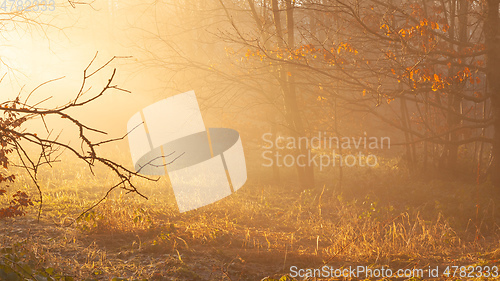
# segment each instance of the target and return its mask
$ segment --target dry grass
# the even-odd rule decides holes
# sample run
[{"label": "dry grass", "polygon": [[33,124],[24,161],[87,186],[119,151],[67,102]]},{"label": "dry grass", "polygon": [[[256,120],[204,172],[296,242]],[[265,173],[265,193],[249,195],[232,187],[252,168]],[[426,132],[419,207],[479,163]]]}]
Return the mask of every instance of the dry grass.
[{"label": "dry grass", "polygon": [[[47,186],[41,223],[35,223],[36,212],[33,208],[27,217],[1,220],[0,249],[10,249],[17,260],[6,261],[19,271],[24,264],[36,272],[49,270],[52,276],[70,276],[77,280],[110,280],[116,277],[155,280],[259,280],[266,276],[280,276],[288,273],[291,265],[306,268],[321,267],[325,262],[336,267],[352,265],[389,266],[393,268],[422,268],[432,265],[498,264],[498,243],[496,210],[490,187],[444,181],[435,181],[412,183],[404,177],[392,177],[395,171],[380,169],[376,172],[347,177],[342,195],[323,187],[315,190],[295,191],[286,186],[267,186],[249,183],[237,193],[214,204],[183,214],[178,213],[172,192],[164,182],[140,182],[141,190],[149,196],[150,201],[117,192],[99,206],[76,221],[74,219],[105,192],[104,188],[113,182],[105,172],[93,178],[80,168],[69,166],[60,172],[48,170],[42,179],[43,186]],[[33,192],[21,178],[13,189],[18,188]]]}]

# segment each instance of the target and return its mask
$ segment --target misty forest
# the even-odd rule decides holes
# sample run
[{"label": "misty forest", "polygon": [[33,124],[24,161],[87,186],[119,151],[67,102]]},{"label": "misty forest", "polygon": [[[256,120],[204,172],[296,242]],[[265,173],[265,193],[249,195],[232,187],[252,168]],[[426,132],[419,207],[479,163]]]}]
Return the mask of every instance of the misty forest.
[{"label": "misty forest", "polygon": [[0,0],[0,280],[64,280],[270,280],[500,280],[500,0],[164,0],[142,1],[120,0]]}]

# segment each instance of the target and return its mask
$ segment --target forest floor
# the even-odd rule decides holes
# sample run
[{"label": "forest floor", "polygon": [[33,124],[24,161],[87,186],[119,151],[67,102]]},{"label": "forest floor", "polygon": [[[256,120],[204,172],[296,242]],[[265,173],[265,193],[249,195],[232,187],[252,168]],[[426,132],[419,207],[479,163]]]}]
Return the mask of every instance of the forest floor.
[{"label": "forest floor", "polygon": [[[433,277],[432,269],[438,267],[439,273],[435,280],[476,279],[477,270],[489,268],[493,277],[496,266],[500,266],[499,206],[493,189],[488,183],[478,185],[457,179],[412,180],[403,173],[388,170],[376,173],[368,171],[345,177],[342,193],[323,186],[305,191],[286,185],[267,185],[249,182],[235,194],[211,205],[182,214],[178,212],[171,189],[157,187],[166,185],[164,181],[138,183],[150,200],[117,192],[97,207],[76,220],[79,214],[102,196],[112,181],[106,173],[89,178],[82,173],[76,173],[69,170],[48,172],[41,184],[45,186],[41,219],[38,223],[36,206],[29,209],[26,216],[0,220],[0,280],[267,280],[338,280],[343,278],[286,278],[298,274],[299,269],[322,269],[326,265],[337,270],[361,266],[367,269],[422,270],[424,276],[409,278],[385,278],[387,280],[418,280]],[[26,189],[36,200],[36,193],[21,181],[10,189]],[[7,196],[2,196],[0,206],[7,204]],[[369,276],[358,273],[360,277],[347,279],[364,279]],[[475,266],[461,270],[452,266]],[[443,275],[449,265],[449,276]],[[371,276],[377,281],[384,277]]]}]

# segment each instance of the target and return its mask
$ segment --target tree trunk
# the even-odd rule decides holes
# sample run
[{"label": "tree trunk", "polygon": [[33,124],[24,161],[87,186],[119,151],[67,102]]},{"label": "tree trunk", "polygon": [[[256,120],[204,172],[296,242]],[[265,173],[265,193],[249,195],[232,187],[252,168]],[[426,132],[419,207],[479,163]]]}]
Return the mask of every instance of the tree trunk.
[{"label": "tree trunk", "polygon": [[[293,66],[289,65],[285,65],[280,68],[279,82],[283,92],[285,107],[285,116],[292,136],[297,139],[306,135],[296,97],[295,74]],[[286,0],[287,37],[286,41],[284,37],[279,11],[278,0],[272,0],[272,7],[278,43],[278,47],[282,49],[285,48],[285,42],[289,50],[294,47],[294,33],[293,10],[293,5],[291,0]],[[302,188],[314,188],[314,167],[307,165],[303,167],[296,165],[299,181]],[[295,152],[296,155],[305,155],[307,156],[309,149],[301,147],[298,151]]]},{"label": "tree trunk", "polygon": [[411,134],[408,132],[411,130],[410,125],[411,120],[409,120],[409,116],[405,97],[401,95],[401,102],[400,106],[401,116],[401,124],[404,129],[405,141],[405,145],[406,151],[405,158],[408,167],[408,171],[412,174],[414,170],[416,162],[416,157],[414,151]]},{"label": "tree trunk", "polygon": [[487,0],[487,14],[484,24],[485,42],[487,62],[486,69],[488,93],[491,98],[493,118],[494,135],[493,144],[493,162],[490,170],[493,184],[500,189],[500,104],[500,34],[499,30],[500,26],[499,11],[499,0]]},{"label": "tree trunk", "polygon": [[[285,96],[293,122],[293,128],[297,137],[302,137],[306,135],[299,108],[297,103],[297,99],[295,79],[297,72],[292,64],[287,65],[288,91],[287,95]],[[286,6],[287,42],[289,50],[293,50],[295,45],[294,26],[294,5],[291,0],[285,0]],[[306,164],[303,168],[297,165],[300,183],[303,188],[314,188],[314,167]],[[307,156],[310,152],[310,148],[299,148],[299,154]]]}]

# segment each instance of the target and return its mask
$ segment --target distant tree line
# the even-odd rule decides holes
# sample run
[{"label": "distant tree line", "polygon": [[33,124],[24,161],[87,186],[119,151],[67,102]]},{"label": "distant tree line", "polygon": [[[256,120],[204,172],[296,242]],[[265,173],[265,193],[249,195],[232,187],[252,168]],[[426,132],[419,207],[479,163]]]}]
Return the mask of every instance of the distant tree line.
[{"label": "distant tree line", "polygon": [[[376,127],[401,136],[408,168],[413,173],[437,170],[456,173],[466,161],[473,169],[480,181],[490,178],[496,186],[500,185],[500,156],[500,25],[498,0],[387,0],[243,0],[237,1],[205,0],[201,1],[165,1],[156,3],[169,19],[158,33],[152,32],[165,55],[155,57],[157,63],[176,73],[195,73],[197,86],[211,93],[204,104],[214,106],[222,100],[241,110],[237,114],[249,117],[261,126],[266,123],[273,133],[295,136],[310,136],[318,131],[325,131],[338,136],[353,134],[352,128],[363,128],[357,132]],[[314,172],[312,167],[296,167],[302,187],[314,187]],[[279,171],[275,169],[275,176],[279,178]],[[306,153],[297,149],[298,154]]]}]

